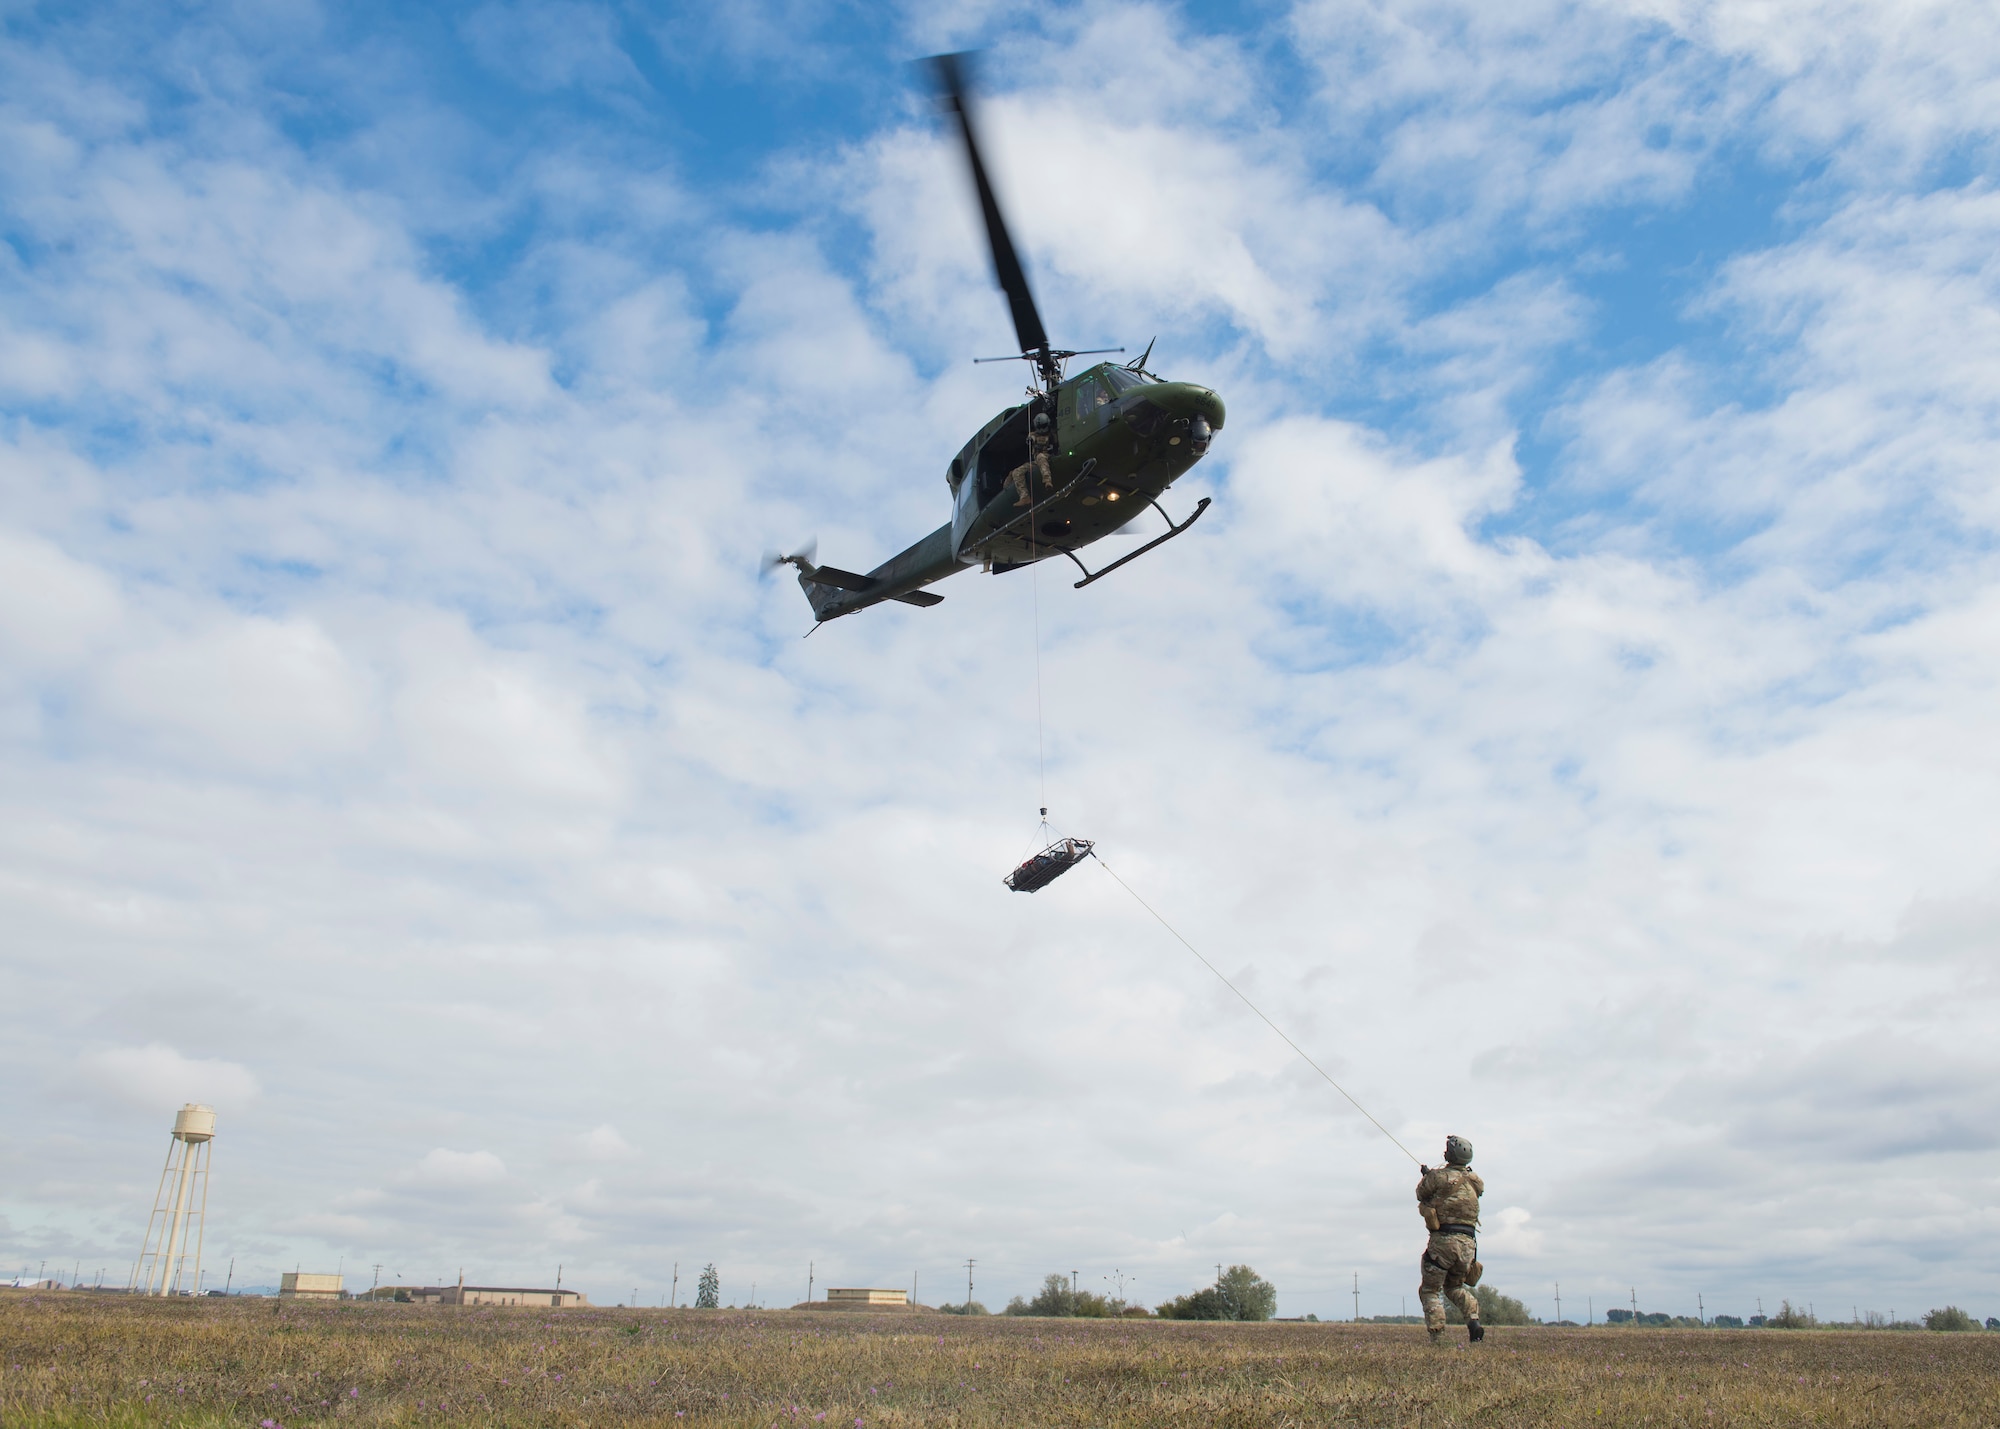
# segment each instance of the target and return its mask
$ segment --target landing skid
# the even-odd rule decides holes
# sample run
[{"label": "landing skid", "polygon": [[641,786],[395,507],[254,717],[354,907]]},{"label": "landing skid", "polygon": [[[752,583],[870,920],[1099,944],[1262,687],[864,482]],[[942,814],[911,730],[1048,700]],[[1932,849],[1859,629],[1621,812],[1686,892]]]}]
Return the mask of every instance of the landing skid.
[{"label": "landing skid", "polygon": [[1149,504],[1162,515],[1169,528],[1167,532],[1094,573],[1089,570],[1071,550],[1057,546],[1083,573],[1086,578],[1073,584],[1079,589],[1096,581],[1169,540],[1182,534],[1194,524],[1211,504],[1211,498],[1203,497],[1188,519],[1177,526],[1156,501],[1149,500]]}]

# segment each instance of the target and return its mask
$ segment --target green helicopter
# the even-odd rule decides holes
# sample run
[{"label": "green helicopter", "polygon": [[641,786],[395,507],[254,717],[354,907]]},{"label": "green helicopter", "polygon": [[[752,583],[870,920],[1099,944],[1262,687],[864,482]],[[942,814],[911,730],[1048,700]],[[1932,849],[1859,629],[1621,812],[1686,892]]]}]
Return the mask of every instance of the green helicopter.
[{"label": "green helicopter", "polygon": [[[1025,402],[995,415],[951,460],[946,475],[953,503],[949,522],[866,574],[815,564],[816,549],[766,557],[766,566],[793,565],[819,624],[891,600],[918,606],[936,605],[944,598],[926,588],[972,565],[997,574],[1060,555],[1077,564],[1086,586],[1189,529],[1211,503],[1206,497],[1178,524],[1157,504],[1162,492],[1206,454],[1226,415],[1222,399],[1207,386],[1163,380],[1145,368],[1153,346],[1131,364],[1100,363],[1070,378],[1063,373],[1068,359],[1099,354],[1052,348],[985,168],[972,116],[964,55],[944,55],[930,61],[957,125],[986,226],[995,274],[1009,305],[1021,352],[1033,372]],[[1077,552],[1125,526],[1149,504],[1166,520],[1166,532],[1093,573]]]}]

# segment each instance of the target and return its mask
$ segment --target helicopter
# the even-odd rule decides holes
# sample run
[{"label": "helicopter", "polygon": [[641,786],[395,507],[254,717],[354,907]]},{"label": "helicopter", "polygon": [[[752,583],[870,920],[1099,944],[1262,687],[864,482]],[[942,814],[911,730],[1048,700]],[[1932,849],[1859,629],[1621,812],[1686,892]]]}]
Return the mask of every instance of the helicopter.
[{"label": "helicopter", "polygon": [[[1188,530],[1211,504],[1205,496],[1183,522],[1176,523],[1157,502],[1168,487],[1206,454],[1226,415],[1223,400],[1207,386],[1164,380],[1146,369],[1154,343],[1131,364],[1100,363],[1066,378],[1067,361],[1121,350],[1072,351],[1052,347],[987,173],[974,121],[967,77],[970,56],[952,53],[928,61],[958,128],[984,220],[995,277],[1007,300],[1020,347],[1019,358],[1032,364],[1026,400],[993,416],[951,460],[945,473],[953,508],[949,522],[866,574],[815,563],[816,547],[766,558],[766,570],[793,565],[818,624],[888,601],[929,608],[944,598],[926,587],[974,565],[996,575],[1060,555],[1068,558],[1084,575],[1075,588],[1087,586]],[[1167,532],[1094,572],[1076,552],[1127,525],[1149,505],[1167,522]]]}]

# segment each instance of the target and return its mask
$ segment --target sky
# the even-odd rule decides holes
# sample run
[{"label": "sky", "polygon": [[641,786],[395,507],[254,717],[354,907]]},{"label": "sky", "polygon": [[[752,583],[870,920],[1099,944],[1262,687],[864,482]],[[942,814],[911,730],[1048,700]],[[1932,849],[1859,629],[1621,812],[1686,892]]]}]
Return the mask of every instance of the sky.
[{"label": "sky", "polygon": [[[294,1267],[387,1282],[564,1283],[607,1303],[655,1303],[714,1262],[726,1303],[790,1304],[827,1285],[884,1285],[997,1307],[1057,1271],[1152,1304],[1246,1262],[1274,1281],[1285,1316],[1415,1309],[1415,1165],[1463,1133],[1485,1178],[1486,1281],[1541,1315],[1644,1311],[2000,1312],[1999,796],[2000,18],[1981,7],[1909,0],[1301,0],[1295,4],[309,4],[6,5],[0,22],[0,1060],[16,1123],[0,1151],[0,1271],[129,1274],[180,1103],[218,1109],[204,1283],[269,1284]],[[1192,532],[1081,592],[1062,570],[954,576],[935,609],[883,606],[817,631],[795,583],[759,571],[774,547],[866,570],[946,520],[949,458],[1022,388],[1009,329],[956,150],[913,60],[979,48],[990,156],[1052,337],[1066,347],[1155,346],[1153,369],[1221,392],[1228,423],[1163,505],[1215,504]],[[999,881],[1034,846],[1039,806],[1108,864],[1021,897]],[[1369,1124],[1145,911],[1144,898],[1394,1134]]]}]

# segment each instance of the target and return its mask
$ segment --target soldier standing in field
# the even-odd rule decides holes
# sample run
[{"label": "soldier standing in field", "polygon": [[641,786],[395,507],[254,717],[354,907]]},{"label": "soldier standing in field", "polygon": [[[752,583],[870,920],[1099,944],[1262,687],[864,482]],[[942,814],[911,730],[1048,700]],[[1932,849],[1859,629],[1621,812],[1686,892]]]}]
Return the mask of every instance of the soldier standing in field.
[{"label": "soldier standing in field", "polygon": [[1431,1342],[1439,1343],[1446,1325],[1444,1298],[1448,1296],[1467,1319],[1469,1342],[1483,1340],[1478,1301],[1473,1289],[1484,1270],[1477,1260],[1478,1207],[1485,1187],[1479,1175],[1469,1169],[1474,1149],[1468,1140],[1453,1134],[1445,1142],[1445,1165],[1434,1169],[1426,1166],[1415,1191],[1420,1213],[1430,1234],[1421,1262],[1420,1300]]}]

